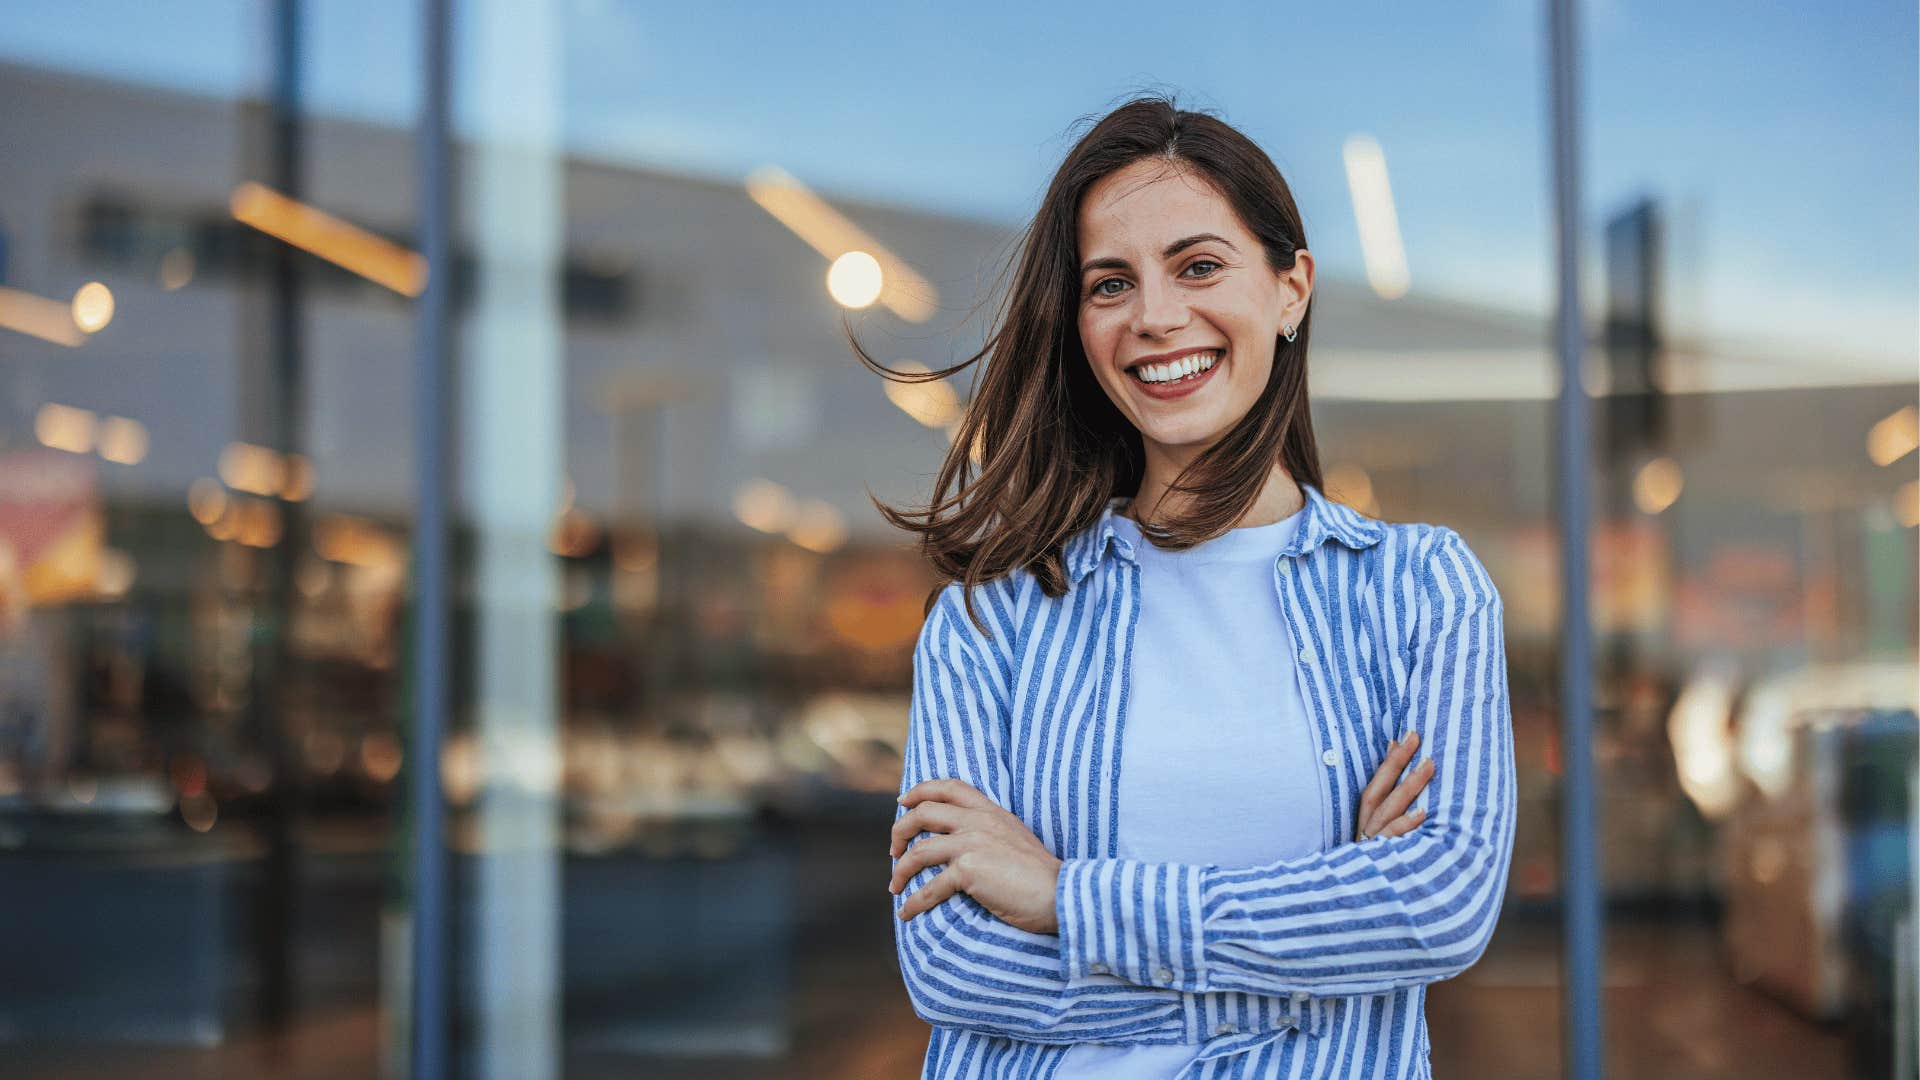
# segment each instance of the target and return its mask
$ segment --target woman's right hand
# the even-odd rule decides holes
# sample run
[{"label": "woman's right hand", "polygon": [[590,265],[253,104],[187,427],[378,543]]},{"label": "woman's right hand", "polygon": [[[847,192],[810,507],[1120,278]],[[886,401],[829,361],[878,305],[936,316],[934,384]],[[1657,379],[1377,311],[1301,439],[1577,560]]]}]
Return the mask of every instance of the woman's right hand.
[{"label": "woman's right hand", "polygon": [[1411,831],[1424,819],[1424,809],[1406,809],[1431,780],[1435,767],[1432,758],[1426,758],[1408,772],[1406,778],[1395,785],[1396,780],[1412,758],[1420,741],[1419,732],[1412,732],[1404,741],[1390,744],[1392,748],[1362,793],[1354,838],[1356,842],[1380,836],[1399,836]]}]

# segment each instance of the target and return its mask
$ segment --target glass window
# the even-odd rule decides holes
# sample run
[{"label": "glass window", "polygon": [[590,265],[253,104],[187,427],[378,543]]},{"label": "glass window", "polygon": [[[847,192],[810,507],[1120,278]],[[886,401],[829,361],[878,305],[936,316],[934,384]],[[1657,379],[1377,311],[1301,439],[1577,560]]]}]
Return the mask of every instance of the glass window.
[{"label": "glass window", "polygon": [[[404,1075],[413,934],[446,934],[459,1076],[915,1076],[929,1041],[898,973],[881,841],[900,779],[915,642],[935,576],[873,507],[924,502],[972,382],[885,383],[853,358],[848,332],[891,367],[939,369],[978,351],[1051,171],[1090,121],[1139,90],[1218,112],[1267,148],[1299,199],[1316,268],[1311,399],[1329,495],[1382,519],[1454,526],[1488,567],[1503,595],[1521,819],[1499,931],[1482,961],[1427,996],[1435,1074],[1548,1075],[1559,1067],[1561,729],[1554,248],[1543,15],[1536,4],[1394,11],[1070,6],[656,5],[617,0],[453,4],[456,229],[447,274],[453,347],[453,716],[439,761],[408,754],[417,299],[426,281],[416,210],[423,13],[415,3],[15,3],[0,20],[0,844],[12,989],[0,992],[0,1053],[30,1076],[158,1069]],[[1607,1069],[1622,1075],[1882,1075],[1913,1061],[1916,526],[1920,527],[1916,19],[1912,10],[1681,10],[1582,5],[1584,388],[1593,397],[1594,735],[1607,918]],[[424,768],[445,784],[453,885],[446,926],[414,926],[404,785]]]},{"label": "glass window", "polygon": [[355,114],[334,91],[374,64],[404,113],[419,65],[407,7],[394,7],[391,46],[343,33],[344,5],[194,4],[15,4],[0,22],[0,394],[0,702],[0,818],[6,866],[4,953],[15,976],[0,999],[0,1050],[13,1074],[379,1074],[404,972],[405,890],[398,857],[404,654],[401,636],[411,489],[408,396],[413,139],[393,115]]}]

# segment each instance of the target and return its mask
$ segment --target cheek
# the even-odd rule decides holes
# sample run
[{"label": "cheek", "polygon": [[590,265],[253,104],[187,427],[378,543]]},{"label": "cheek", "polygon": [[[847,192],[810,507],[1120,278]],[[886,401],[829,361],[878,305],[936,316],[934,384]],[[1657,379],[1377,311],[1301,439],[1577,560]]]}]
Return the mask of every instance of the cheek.
[{"label": "cheek", "polygon": [[[1272,354],[1270,345],[1266,347],[1257,344],[1247,346],[1241,350],[1244,362],[1238,365],[1239,370],[1235,374],[1234,385],[1247,394],[1257,395],[1269,380],[1272,368]],[[1248,350],[1261,350],[1250,356],[1246,355]]]},{"label": "cheek", "polygon": [[1108,365],[1114,356],[1118,340],[1118,322],[1111,312],[1098,309],[1089,309],[1081,314],[1078,321],[1080,336],[1084,350],[1090,359]]},{"label": "cheek", "polygon": [[1265,334],[1263,328],[1250,321],[1242,321],[1228,333],[1236,357],[1240,361],[1236,378],[1245,378],[1264,385],[1274,360],[1276,338]]},{"label": "cheek", "polygon": [[1111,345],[1103,333],[1098,320],[1082,317],[1079,321],[1078,329],[1082,350],[1091,366],[1095,368],[1097,375],[1108,367],[1111,356]]},{"label": "cheek", "polygon": [[1092,355],[1098,344],[1098,320],[1089,313],[1084,312],[1077,318],[1077,328],[1084,347],[1088,354]]}]

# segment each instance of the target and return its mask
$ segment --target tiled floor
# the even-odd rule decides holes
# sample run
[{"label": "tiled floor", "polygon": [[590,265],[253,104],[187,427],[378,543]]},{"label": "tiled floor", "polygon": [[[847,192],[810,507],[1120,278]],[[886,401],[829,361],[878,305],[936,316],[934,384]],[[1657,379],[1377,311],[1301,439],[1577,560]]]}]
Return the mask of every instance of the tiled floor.
[{"label": "tiled floor", "polygon": [[[1607,962],[1603,984],[1605,1068],[1609,1077],[1685,1080],[1848,1077],[1843,1035],[1801,1018],[1765,995],[1735,985],[1717,951],[1717,930],[1710,924],[1691,919],[1668,924],[1616,921],[1607,928]],[[1560,944],[1556,926],[1511,920],[1503,924],[1483,961],[1458,979],[1431,988],[1427,1010],[1435,1076],[1544,1080],[1561,1076],[1561,1003],[1557,979]]]}]

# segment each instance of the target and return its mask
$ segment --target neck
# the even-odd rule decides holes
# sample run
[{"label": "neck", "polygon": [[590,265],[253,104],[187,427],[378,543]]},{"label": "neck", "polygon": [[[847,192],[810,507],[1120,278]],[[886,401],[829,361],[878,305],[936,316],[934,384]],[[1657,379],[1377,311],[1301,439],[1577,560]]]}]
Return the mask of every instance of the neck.
[{"label": "neck", "polygon": [[[1189,495],[1169,493],[1169,488],[1175,475],[1187,462],[1170,462],[1150,452],[1139,490],[1125,509],[1128,516],[1143,524],[1158,522],[1182,513],[1191,501]],[[1272,524],[1298,511],[1304,504],[1304,493],[1283,466],[1276,462],[1270,471],[1259,496],[1232,528],[1244,528]]]}]

